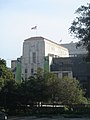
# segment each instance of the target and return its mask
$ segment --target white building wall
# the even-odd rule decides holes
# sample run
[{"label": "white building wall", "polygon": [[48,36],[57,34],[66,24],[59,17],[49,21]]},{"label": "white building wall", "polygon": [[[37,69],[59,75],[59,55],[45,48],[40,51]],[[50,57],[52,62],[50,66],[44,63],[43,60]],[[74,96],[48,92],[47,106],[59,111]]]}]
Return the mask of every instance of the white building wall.
[{"label": "white building wall", "polygon": [[[55,57],[69,57],[69,54],[68,49],[67,49],[63,47],[58,44],[46,39],[44,39],[45,43],[45,56],[49,56],[49,65],[50,66],[52,62],[52,58]],[[50,67],[49,67],[49,71],[50,71]]]},{"label": "white building wall", "polygon": [[67,77],[72,78],[73,78],[73,74],[72,71],[53,71],[52,73],[56,74],[58,78],[62,78],[66,76],[63,75],[66,74]]},{"label": "white building wall", "polygon": [[79,55],[86,55],[87,53],[87,52],[86,48],[82,46],[78,47],[76,47],[77,45],[77,43],[73,43],[73,42],[67,44],[63,44],[61,45],[69,50],[69,54],[71,57],[75,57]]},{"label": "white building wall", "polygon": [[[23,46],[22,64],[22,76],[25,80],[25,78],[27,79],[30,75],[31,77],[32,73],[36,73],[37,72],[37,68],[39,68],[39,67],[43,69],[44,69],[44,62],[45,56],[49,56],[49,65],[51,64],[52,60],[52,54],[54,58],[55,57],[57,56],[60,57],[68,57],[69,55],[68,50],[66,48],[62,47],[61,46],[57,44],[42,37],[33,37],[31,38],[30,38],[24,41]],[[33,57],[34,55],[34,59]]]},{"label": "white building wall", "polygon": [[[36,39],[32,38],[34,39],[29,39],[24,41],[23,45],[23,49],[22,62],[22,75],[25,79],[25,75],[26,74],[27,79],[30,75],[31,77],[32,72],[35,73],[36,73],[38,67],[43,68],[43,59],[45,55],[44,52],[45,54],[44,47],[44,41],[43,40],[38,38],[39,39]],[[35,53],[36,59],[35,57],[35,62],[33,62],[33,53]],[[25,69],[27,69],[27,73],[25,73],[25,71]]]},{"label": "white building wall", "polygon": [[68,49],[67,49],[63,47],[58,44],[48,40],[44,39],[45,43],[45,56],[48,56],[48,54],[51,54],[58,57],[69,57],[69,54]]}]

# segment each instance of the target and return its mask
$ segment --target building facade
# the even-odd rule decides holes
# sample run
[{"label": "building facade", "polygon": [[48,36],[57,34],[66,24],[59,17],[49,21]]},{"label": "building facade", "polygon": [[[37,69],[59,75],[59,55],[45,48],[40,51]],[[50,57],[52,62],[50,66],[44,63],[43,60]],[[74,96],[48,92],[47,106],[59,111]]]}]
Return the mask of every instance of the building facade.
[{"label": "building facade", "polygon": [[22,57],[17,59],[18,60],[12,60],[11,63],[11,68],[14,74],[15,78],[15,80],[22,80],[20,79],[26,80],[31,76],[37,73],[37,69],[40,68],[42,68],[44,71],[51,72],[57,75],[57,77],[61,78],[65,76],[67,76],[71,78],[75,78],[80,81],[80,82],[84,89],[85,88],[87,92],[87,96],[90,97],[90,63],[88,63],[85,61],[85,57],[87,54],[87,52],[85,48],[79,47],[81,48],[76,48],[76,44],[78,43],[74,43],[72,42],[68,44],[62,44],[62,47],[61,45],[54,42],[52,42],[52,41],[42,37],[31,37],[31,38],[24,40],[23,45],[23,52]]},{"label": "building facade", "polygon": [[11,60],[11,71],[13,72],[14,78],[16,81],[21,81],[21,63],[22,59],[21,61],[22,57],[18,58],[16,59],[18,60]]},{"label": "building facade", "polygon": [[46,71],[50,71],[50,66],[52,62],[52,58],[55,57],[55,58],[62,57],[69,57],[69,53],[67,48],[65,48],[60,45],[45,38],[41,37],[32,37],[30,38],[25,40],[23,44],[23,48],[22,63],[22,76],[25,80],[26,79],[32,75],[36,73],[38,68],[41,68]]},{"label": "building facade", "polygon": [[77,43],[76,43],[70,42],[72,43],[62,44],[61,45],[69,50],[69,56],[72,57],[78,57],[83,55],[84,57],[87,53],[87,52],[86,48],[82,46],[78,47],[77,48]]},{"label": "building facade", "polygon": [[[61,78],[65,76],[76,78],[78,80],[79,80],[80,83],[85,90],[86,88],[86,96],[89,97],[90,97],[90,63],[88,63],[86,62],[84,57],[83,56],[79,57],[81,56],[77,57],[73,57],[63,58],[53,58],[53,62],[51,66],[51,71],[56,74],[57,74],[58,77]],[[60,75],[61,73],[61,77]]]}]

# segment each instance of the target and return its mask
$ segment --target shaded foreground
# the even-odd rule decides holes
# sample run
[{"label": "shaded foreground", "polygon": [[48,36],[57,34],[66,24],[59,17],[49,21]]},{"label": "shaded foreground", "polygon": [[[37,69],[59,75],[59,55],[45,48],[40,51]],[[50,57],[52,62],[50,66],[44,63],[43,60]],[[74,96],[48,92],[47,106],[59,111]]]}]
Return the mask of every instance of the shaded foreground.
[{"label": "shaded foreground", "polygon": [[[21,108],[21,115],[20,113],[15,115],[15,117],[10,117],[9,115],[9,120],[90,120],[90,110],[87,108],[89,107],[90,108],[89,106],[87,107],[83,106],[76,106],[68,107],[68,110],[65,106],[57,107],[41,107],[40,106],[36,107],[32,108],[32,109],[28,107],[27,109],[27,107],[25,108],[24,106],[23,110],[24,110],[23,112]],[[18,112],[20,112],[19,110]]]},{"label": "shaded foreground", "polygon": [[60,116],[56,116],[44,117],[40,117],[30,116],[28,117],[13,117],[8,119],[11,120],[90,120],[90,118],[65,118]]},{"label": "shaded foreground", "polygon": [[89,117],[90,119],[90,105],[58,105],[52,104],[54,105],[47,105],[49,106],[41,105],[36,106],[38,105],[29,106],[31,105],[25,106],[19,106],[15,108],[15,107],[13,108],[12,106],[11,108],[8,112],[7,110],[7,114],[10,116],[31,116],[44,117],[59,116],[61,116],[65,118],[76,118],[80,117],[78,118],[85,117]]}]

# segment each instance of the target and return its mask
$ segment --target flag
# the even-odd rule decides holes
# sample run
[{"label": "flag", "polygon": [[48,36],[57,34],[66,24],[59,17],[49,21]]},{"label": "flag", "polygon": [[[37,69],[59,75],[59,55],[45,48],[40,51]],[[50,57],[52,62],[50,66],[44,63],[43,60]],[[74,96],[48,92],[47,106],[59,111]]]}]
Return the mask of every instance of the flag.
[{"label": "flag", "polygon": [[30,29],[33,30],[37,29],[37,26],[35,26]]},{"label": "flag", "polygon": [[58,42],[62,42],[62,38],[61,40]]}]

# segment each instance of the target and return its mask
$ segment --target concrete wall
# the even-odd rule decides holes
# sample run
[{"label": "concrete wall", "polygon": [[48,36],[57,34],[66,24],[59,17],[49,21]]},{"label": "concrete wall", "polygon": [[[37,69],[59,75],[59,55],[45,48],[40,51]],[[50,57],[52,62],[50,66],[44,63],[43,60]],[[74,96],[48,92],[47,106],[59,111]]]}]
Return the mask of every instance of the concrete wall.
[{"label": "concrete wall", "polygon": [[48,56],[48,54],[55,55],[53,56],[60,57],[69,57],[69,54],[68,49],[63,47],[58,44],[53,42],[46,39],[44,39],[45,43],[45,56]]},{"label": "concrete wall", "polygon": [[[27,78],[33,74],[34,73],[36,73],[38,67],[43,68],[43,65],[44,59],[43,59],[45,55],[44,42],[42,38],[37,38],[39,39],[35,38],[31,38],[26,40],[25,40],[23,44],[23,49],[22,64],[22,74],[24,78],[26,77]],[[27,68],[26,72],[27,71],[25,74],[25,68],[26,70]]]},{"label": "concrete wall", "polygon": [[66,76],[70,78],[74,78],[73,77],[72,71],[53,71],[52,73],[56,74],[58,78],[62,78]]},{"label": "concrete wall", "polygon": [[44,39],[45,45],[45,56],[49,56],[49,69],[48,67],[49,70],[47,71],[50,71],[50,66],[52,63],[52,58],[55,57],[69,57],[69,54],[68,49],[65,48],[56,43],[51,41],[47,39]]},{"label": "concrete wall", "polygon": [[[50,68],[49,67],[52,61],[52,57],[68,57],[69,55],[68,50],[65,48],[59,45],[58,44],[46,39],[42,37],[31,37],[33,38],[26,39],[23,44],[23,48],[22,63],[22,76],[25,80],[26,77],[26,79],[30,76],[37,72],[37,68],[39,68],[39,67],[43,69],[45,69],[43,68],[47,69],[47,71],[50,71]],[[46,60],[44,59],[48,58],[48,60]]]},{"label": "concrete wall", "polygon": [[69,50],[69,55],[72,57],[76,57],[82,55],[86,55],[87,53],[86,49],[84,48],[86,47],[79,46],[81,47],[76,47],[77,43],[73,43],[73,42],[67,44],[63,44],[61,45]]}]

